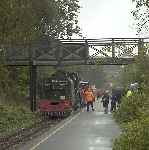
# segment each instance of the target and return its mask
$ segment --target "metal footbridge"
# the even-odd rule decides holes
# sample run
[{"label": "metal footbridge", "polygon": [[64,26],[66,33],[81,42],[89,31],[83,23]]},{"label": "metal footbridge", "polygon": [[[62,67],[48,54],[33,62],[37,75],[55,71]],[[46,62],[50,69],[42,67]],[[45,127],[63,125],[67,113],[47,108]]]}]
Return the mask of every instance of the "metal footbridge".
[{"label": "metal footbridge", "polygon": [[6,55],[7,65],[16,66],[23,66],[30,65],[43,66],[47,65],[48,66],[81,65],[93,65],[97,64],[106,65],[124,65],[132,63],[134,61],[134,57],[140,54],[143,47],[147,45],[148,45],[149,41],[147,38],[114,38],[92,39],[61,39],[53,40],[46,37],[41,38],[41,39],[24,44],[11,45],[7,45],[5,48],[6,52],[5,53]]}]

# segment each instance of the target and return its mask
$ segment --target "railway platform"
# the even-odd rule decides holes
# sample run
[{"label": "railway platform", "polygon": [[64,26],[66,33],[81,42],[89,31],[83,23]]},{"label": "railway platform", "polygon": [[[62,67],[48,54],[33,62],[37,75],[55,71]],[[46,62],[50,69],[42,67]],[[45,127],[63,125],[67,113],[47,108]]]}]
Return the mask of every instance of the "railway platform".
[{"label": "railway platform", "polygon": [[41,137],[37,139],[33,139],[29,144],[21,147],[20,150],[112,150],[112,148],[113,140],[120,134],[120,130],[118,126],[113,119],[111,114],[104,114],[103,110],[100,103],[98,103],[100,102],[96,103],[95,111],[88,112],[87,113],[85,109],[75,115],[74,116],[67,119],[51,131],[50,132],[45,134]]}]

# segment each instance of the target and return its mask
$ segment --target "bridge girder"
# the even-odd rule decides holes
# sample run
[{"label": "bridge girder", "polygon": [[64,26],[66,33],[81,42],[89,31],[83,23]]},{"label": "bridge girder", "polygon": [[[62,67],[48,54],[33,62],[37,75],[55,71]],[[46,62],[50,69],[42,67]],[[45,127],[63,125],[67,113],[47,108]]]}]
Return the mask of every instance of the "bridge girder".
[{"label": "bridge girder", "polygon": [[[65,66],[78,65],[126,65],[131,64],[133,63],[135,59],[133,58],[97,58],[95,59],[89,59],[86,61],[82,61],[82,63],[79,59],[79,61],[65,61],[61,62],[61,66]],[[33,61],[33,65],[38,66],[57,66],[57,61],[52,61],[48,60],[36,61],[37,60]],[[7,65],[10,66],[29,66],[30,64],[30,62],[28,60],[16,61],[17,60],[13,61],[7,62]]]},{"label": "bridge girder", "polygon": [[[7,46],[6,49],[6,53],[7,65],[15,66],[28,65],[33,61],[34,65],[40,66],[49,65],[47,66],[68,65],[72,65],[83,64],[81,65],[90,64],[96,64],[97,60],[101,63],[100,64],[110,65],[127,64],[132,63],[134,59],[132,58],[125,58],[116,56],[116,51],[119,49],[123,49],[124,53],[128,49],[132,51],[137,48],[137,49],[141,49],[144,44],[149,43],[149,39],[135,38],[114,38],[108,39],[110,38],[104,39],[66,39],[68,40],[61,39],[57,40],[53,40],[46,38],[44,38],[40,40],[32,43],[33,44],[27,45]],[[91,48],[94,53],[90,55],[89,52]],[[98,57],[99,54],[104,56],[103,58],[97,58]],[[108,52],[106,49],[107,47],[109,50]],[[131,46],[131,48],[128,47]]]}]

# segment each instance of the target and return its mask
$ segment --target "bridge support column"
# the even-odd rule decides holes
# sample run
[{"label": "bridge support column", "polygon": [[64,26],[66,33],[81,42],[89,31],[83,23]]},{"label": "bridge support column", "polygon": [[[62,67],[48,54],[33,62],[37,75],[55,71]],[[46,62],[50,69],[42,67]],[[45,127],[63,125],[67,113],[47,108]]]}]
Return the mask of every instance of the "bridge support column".
[{"label": "bridge support column", "polygon": [[32,63],[34,62],[31,62],[30,65],[30,107],[32,112],[36,111],[37,108],[36,104],[37,106],[36,97],[36,88],[37,74],[37,66]]}]

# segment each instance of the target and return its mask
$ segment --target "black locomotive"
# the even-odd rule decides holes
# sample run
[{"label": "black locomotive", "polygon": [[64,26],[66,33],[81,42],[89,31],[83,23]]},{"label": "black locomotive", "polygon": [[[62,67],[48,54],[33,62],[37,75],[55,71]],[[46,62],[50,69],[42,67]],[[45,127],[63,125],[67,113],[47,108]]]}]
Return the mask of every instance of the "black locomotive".
[{"label": "black locomotive", "polygon": [[73,72],[73,73],[62,71],[57,71],[57,72],[53,74],[50,78],[45,79],[43,83],[43,89],[40,96],[39,107],[40,112],[50,116],[59,116],[59,117],[67,115],[69,113],[70,113],[78,108],[80,103],[79,94],[79,78],[78,74]]}]

